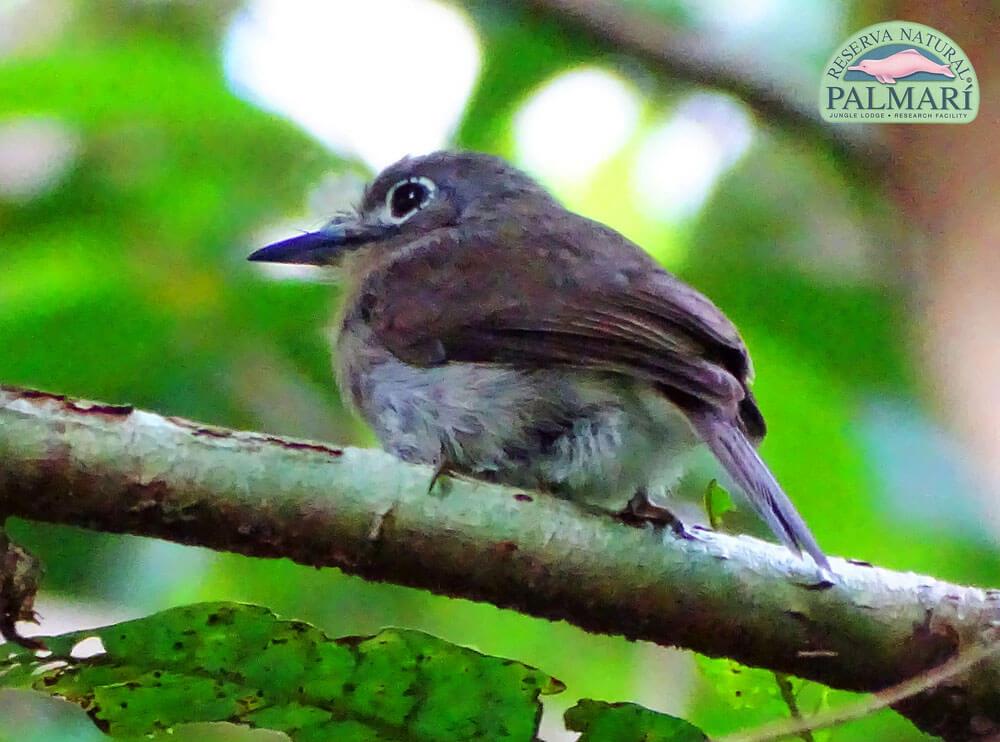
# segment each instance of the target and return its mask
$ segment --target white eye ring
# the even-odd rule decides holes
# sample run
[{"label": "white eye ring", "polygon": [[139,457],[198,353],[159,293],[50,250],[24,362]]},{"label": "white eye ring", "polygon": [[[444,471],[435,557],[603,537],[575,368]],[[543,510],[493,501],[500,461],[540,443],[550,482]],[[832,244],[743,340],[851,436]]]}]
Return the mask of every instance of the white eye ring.
[{"label": "white eye ring", "polygon": [[[386,194],[383,219],[388,223],[395,224],[401,224],[423,208],[433,199],[437,191],[437,185],[428,178],[421,176],[411,176],[393,185]],[[394,200],[397,195],[397,190],[407,185],[418,185],[425,191],[423,198],[416,204],[410,205],[406,211],[400,213],[400,204],[394,204]]]}]

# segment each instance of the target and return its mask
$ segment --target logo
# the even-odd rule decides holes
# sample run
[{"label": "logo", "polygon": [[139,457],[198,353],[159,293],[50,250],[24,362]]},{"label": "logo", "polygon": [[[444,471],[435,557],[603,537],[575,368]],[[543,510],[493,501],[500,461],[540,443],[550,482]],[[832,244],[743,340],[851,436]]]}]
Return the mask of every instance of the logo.
[{"label": "logo", "polygon": [[935,29],[916,23],[897,21],[869,26],[850,37],[827,63],[821,84],[819,106],[823,120],[839,123],[968,123],[975,119],[979,106],[979,83],[971,63],[958,45],[948,37]]}]

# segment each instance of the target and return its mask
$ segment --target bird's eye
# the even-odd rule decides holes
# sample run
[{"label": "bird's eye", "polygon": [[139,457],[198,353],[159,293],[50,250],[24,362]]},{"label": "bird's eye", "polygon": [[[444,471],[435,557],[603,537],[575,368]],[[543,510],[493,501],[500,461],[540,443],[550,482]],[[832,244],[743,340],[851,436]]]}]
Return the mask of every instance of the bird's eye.
[{"label": "bird's eye", "polygon": [[427,204],[433,196],[436,190],[435,184],[427,178],[419,177],[412,177],[398,183],[390,189],[387,195],[386,202],[390,220],[396,223],[401,223]]}]

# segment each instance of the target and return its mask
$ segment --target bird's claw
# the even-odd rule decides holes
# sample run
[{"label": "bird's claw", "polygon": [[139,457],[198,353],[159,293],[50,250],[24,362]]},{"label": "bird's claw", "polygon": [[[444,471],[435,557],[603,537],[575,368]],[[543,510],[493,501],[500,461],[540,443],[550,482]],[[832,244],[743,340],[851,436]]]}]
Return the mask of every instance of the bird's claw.
[{"label": "bird's claw", "polygon": [[619,518],[627,524],[639,527],[649,525],[658,529],[668,528],[675,536],[686,540],[697,541],[702,540],[685,527],[682,521],[668,509],[652,501],[645,492],[639,490],[619,513]]},{"label": "bird's claw", "polygon": [[443,458],[436,465],[428,486],[427,493],[431,494],[433,491],[440,478],[444,476],[451,476],[456,473],[451,464],[447,459]]}]

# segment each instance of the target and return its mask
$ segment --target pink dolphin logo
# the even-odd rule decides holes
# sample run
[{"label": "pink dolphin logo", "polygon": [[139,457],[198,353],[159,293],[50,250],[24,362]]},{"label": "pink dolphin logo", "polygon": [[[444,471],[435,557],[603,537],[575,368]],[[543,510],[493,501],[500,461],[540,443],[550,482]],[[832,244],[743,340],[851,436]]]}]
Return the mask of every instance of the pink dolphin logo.
[{"label": "pink dolphin logo", "polygon": [[915,49],[907,49],[891,55],[883,59],[867,59],[862,61],[857,65],[848,67],[848,70],[863,72],[874,77],[883,84],[895,84],[897,79],[908,76],[917,72],[925,72],[954,78],[955,74],[950,70],[949,65],[935,63]]}]

